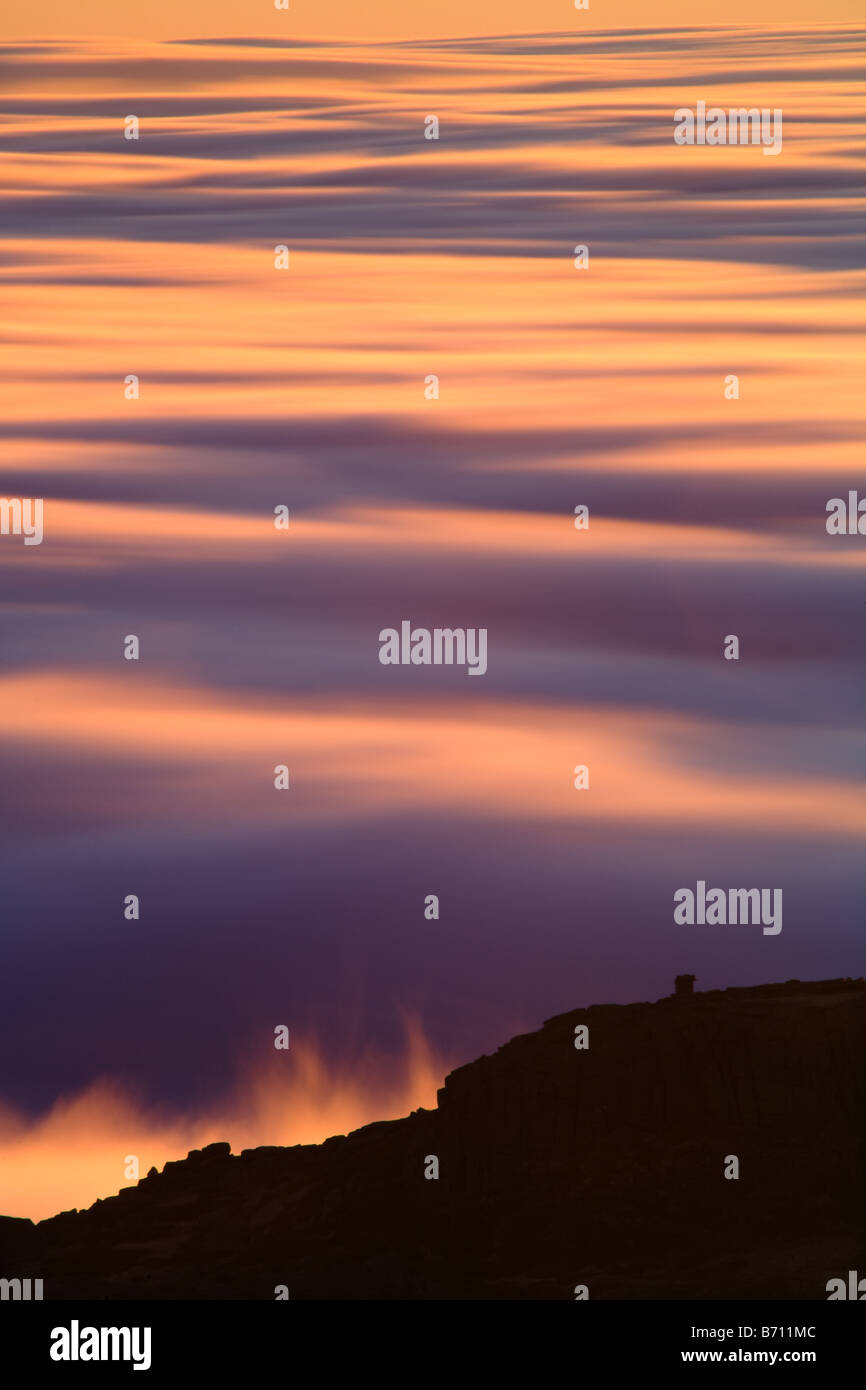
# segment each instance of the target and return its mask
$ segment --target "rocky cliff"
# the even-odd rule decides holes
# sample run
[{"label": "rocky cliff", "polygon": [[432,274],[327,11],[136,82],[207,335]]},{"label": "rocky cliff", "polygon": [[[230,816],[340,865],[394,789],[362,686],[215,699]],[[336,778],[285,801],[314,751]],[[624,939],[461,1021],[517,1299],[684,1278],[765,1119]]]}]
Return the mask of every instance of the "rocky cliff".
[{"label": "rocky cliff", "polygon": [[316,1146],[254,1149],[232,1157],[228,1143],[209,1146],[82,1212],[65,1213],[35,1225],[0,1217],[0,1274],[43,1278],[45,1299],[108,1298],[272,1299],[281,1284],[293,1299],[573,1298],[580,1284],[591,1298],[720,1298],[825,1299],[826,1280],[866,1264],[862,1207],[866,1097],[866,981],[838,980],[706,992],[625,1006],[603,1005],[563,1014],[448,1076],[435,1109],[376,1124]]}]

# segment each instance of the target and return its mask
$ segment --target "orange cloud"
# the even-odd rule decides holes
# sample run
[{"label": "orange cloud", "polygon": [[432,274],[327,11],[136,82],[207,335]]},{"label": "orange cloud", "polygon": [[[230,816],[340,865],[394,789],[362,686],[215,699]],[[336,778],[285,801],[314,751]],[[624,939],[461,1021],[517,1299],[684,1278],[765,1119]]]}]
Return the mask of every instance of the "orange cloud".
[{"label": "orange cloud", "polygon": [[[536,0],[530,12],[523,0],[439,0],[436,4],[408,3],[404,0],[376,0],[376,4],[359,5],[357,0],[289,0],[289,9],[278,10],[267,0],[254,12],[230,0],[149,0],[147,7],[117,6],[113,0],[80,0],[73,9],[63,0],[45,0],[37,7],[11,8],[3,24],[7,36],[77,36],[122,35],[130,37],[210,37],[254,34],[271,38],[323,36],[341,40],[377,38],[422,38],[428,36],[584,32],[648,27],[647,7],[638,0],[593,0],[588,10],[576,11],[571,0]],[[810,0],[766,0],[759,14],[763,24],[813,25],[816,11]],[[649,16],[656,27],[685,27],[683,6],[674,0],[657,0]],[[826,25],[862,20],[862,10],[855,0],[834,0],[822,18]],[[755,6],[748,0],[730,0],[724,11],[725,24],[755,26]]]},{"label": "orange cloud", "polygon": [[[862,835],[866,829],[866,803],[853,785],[830,777],[799,775],[795,768],[771,779],[733,757],[724,769],[690,757],[690,749],[724,746],[731,732],[722,721],[640,710],[491,701],[468,691],[457,705],[435,704],[419,690],[418,698],[333,697],[310,708],[297,699],[280,701],[258,695],[230,698],[199,687],[161,684],[130,670],[121,680],[59,672],[12,674],[0,680],[1,738],[79,755],[94,753],[144,759],[170,777],[172,815],[205,821],[242,815],[251,822],[300,813],[308,824],[422,807],[432,812],[482,812],[490,817],[562,824],[637,823],[716,827],[759,835],[767,833]],[[591,767],[591,792],[574,791],[571,768],[580,762]],[[275,792],[272,768],[284,763],[290,767],[291,791]],[[371,633],[371,663],[377,659],[377,634]]]}]

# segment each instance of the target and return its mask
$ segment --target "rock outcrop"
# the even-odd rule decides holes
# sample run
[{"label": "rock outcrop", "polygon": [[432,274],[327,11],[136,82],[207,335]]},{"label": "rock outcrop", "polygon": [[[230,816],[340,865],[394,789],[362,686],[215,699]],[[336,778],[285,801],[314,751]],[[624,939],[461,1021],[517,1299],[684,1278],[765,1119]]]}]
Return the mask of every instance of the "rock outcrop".
[{"label": "rock outcrop", "polygon": [[[371,1125],[316,1146],[253,1149],[232,1157],[228,1143],[210,1145],[85,1210],[33,1224],[0,1217],[0,1272],[43,1278],[45,1298],[274,1299],[276,1286],[287,1286],[291,1299],[572,1299],[579,1284],[594,1298],[824,1299],[827,1279],[866,1265],[862,1209],[866,1099],[866,981],[835,980],[675,995],[652,1004],[603,1005],[563,1014],[448,1076],[433,1110]],[[426,1177],[432,1155],[438,1159],[439,1179]]]}]

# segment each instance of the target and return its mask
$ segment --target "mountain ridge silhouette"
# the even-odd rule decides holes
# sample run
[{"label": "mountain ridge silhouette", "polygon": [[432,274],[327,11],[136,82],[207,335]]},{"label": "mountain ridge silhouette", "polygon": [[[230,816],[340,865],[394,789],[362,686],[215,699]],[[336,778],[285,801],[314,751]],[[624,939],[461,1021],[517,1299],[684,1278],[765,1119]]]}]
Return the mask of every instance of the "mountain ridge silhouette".
[{"label": "mountain ridge silhouette", "polygon": [[[282,1288],[294,1299],[575,1299],[577,1289],[592,1299],[825,1299],[826,1282],[864,1264],[862,1188],[866,1102],[866,980],[851,978],[690,992],[690,984],[654,1003],[604,1004],[568,1011],[448,1074],[435,1108],[372,1124],[317,1145],[263,1146],[232,1155],[229,1143],[210,1144],[90,1207],[40,1221],[0,1217],[0,1274],[43,1278],[45,1299],[273,1299]],[[439,1178],[426,1177],[436,1157]]]}]

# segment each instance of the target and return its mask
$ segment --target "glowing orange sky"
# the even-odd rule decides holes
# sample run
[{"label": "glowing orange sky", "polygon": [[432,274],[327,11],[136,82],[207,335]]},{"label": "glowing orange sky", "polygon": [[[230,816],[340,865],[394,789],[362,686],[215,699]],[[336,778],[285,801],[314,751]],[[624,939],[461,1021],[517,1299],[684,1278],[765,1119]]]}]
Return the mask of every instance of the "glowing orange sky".
[{"label": "glowing orange sky", "polygon": [[267,1066],[239,1065],[237,1079],[217,1106],[180,1117],[161,1113],[108,1077],[100,1078],[79,1094],[62,1098],[38,1121],[28,1122],[0,1103],[0,1163],[3,1214],[39,1220],[72,1207],[83,1208],[136,1182],[126,1175],[128,1157],[136,1157],[140,1176],[211,1142],[231,1142],[234,1153],[263,1144],[312,1144],[384,1118],[398,1118],[419,1107],[432,1108],[449,1066],[431,1051],[416,1019],[405,1017],[406,1049],[402,1064],[396,1065],[364,1048],[338,1068],[326,1064],[315,1039],[290,1033],[290,1047],[274,1054]]},{"label": "glowing orange sky", "polygon": [[[818,752],[781,710],[775,679],[808,673],[821,595],[853,591],[864,554],[824,531],[822,502],[860,474],[862,273],[849,268],[852,165],[861,140],[853,36],[808,48],[814,0],[735,1],[720,14],[618,0],[577,13],[570,0],[293,1],[287,14],[267,0],[50,3],[6,8],[4,37],[45,41],[7,56],[6,195],[13,228],[0,259],[2,460],[45,498],[45,545],[4,547],[5,616],[30,622],[0,673],[0,759],[22,747],[81,770],[68,815],[207,834],[299,824],[321,831],[386,815],[410,825],[414,813],[572,839],[599,827],[618,845],[637,832],[787,840],[804,857],[822,828],[840,856],[866,829],[863,803],[837,750],[853,737],[831,703]],[[334,1070],[307,1038],[279,1069],[269,1065],[206,1111],[158,1113],[109,1081],[111,1056],[32,1124],[0,1109],[0,1212],[40,1217],[118,1190],[125,1153],[138,1153],[142,1171],[213,1139],[245,1144],[311,1141],[432,1102],[446,1066],[412,1029],[396,1069],[364,1049]],[[497,642],[487,683],[377,687],[376,632],[408,616],[399,582],[414,571],[436,603],[475,601],[472,582],[490,568],[482,614]],[[780,104],[791,117],[778,163],[751,149],[673,149],[670,112],[697,92],[704,72],[708,96],[731,104]],[[628,29],[643,33],[591,55],[597,90],[584,81],[588,57],[564,50],[352,48],[351,40]],[[802,649],[761,667],[762,632],[735,673],[722,665],[721,637],[768,592],[803,619]],[[647,656],[625,605],[622,647],[615,646],[621,574],[637,596],[651,583],[678,643]],[[667,53],[659,28],[702,24],[778,25],[780,31],[686,41]],[[703,687],[752,673],[759,686],[754,727]],[[346,633],[364,644],[323,688],[291,685],[329,644],[340,657]],[[629,687],[616,658],[634,652],[667,683],[667,705]],[[98,772],[122,757],[147,770],[131,806]],[[205,577],[191,633],[172,646],[175,596]],[[197,619],[250,678],[249,685],[200,659]],[[559,632],[549,621],[575,591],[599,623]],[[612,657],[606,688],[581,686],[575,652]],[[321,588],[311,640],[279,625]],[[655,513],[629,496],[657,474],[674,478]],[[121,664],[120,636],[146,623],[142,667]],[[708,633],[706,597],[731,589],[733,618]],[[764,477],[773,508],[744,513],[738,489]],[[722,484],[697,512],[677,509],[694,480]],[[118,121],[139,108],[146,122],[140,148],[125,147]],[[292,661],[269,688],[261,656],[282,642]],[[421,137],[422,112],[440,112],[445,136],[433,152]],[[547,579],[545,606],[520,606],[522,580]],[[262,47],[152,42],[257,35]],[[570,773],[577,762],[592,766],[592,799],[576,796]],[[261,584],[235,611],[231,585],[258,569]],[[831,0],[825,27],[859,17],[852,0]],[[590,531],[575,532],[571,508],[596,494]],[[591,274],[573,269],[571,244],[593,241]],[[291,765],[292,800],[273,792],[272,768]],[[557,655],[549,690],[520,680]],[[273,244],[290,237],[292,272],[277,275]],[[282,458],[261,483],[257,438]],[[292,528],[277,535],[270,508],[286,499]],[[316,37],[329,44],[292,51],[267,42]],[[736,405],[721,392],[726,372],[743,376]],[[426,373],[441,372],[441,399],[424,401]],[[141,374],[141,398],[125,400],[125,373]],[[34,822],[55,793],[31,788]],[[503,1001],[496,1040],[517,1030]],[[448,139],[449,124],[471,123],[471,140]],[[22,960],[33,923],[20,913]],[[796,489],[813,479],[807,515]],[[758,597],[737,600],[744,574]],[[432,154],[439,183],[424,185]]]},{"label": "glowing orange sky", "polygon": [[576,11],[571,0],[470,0],[312,0],[290,0],[289,11],[275,11],[272,0],[151,0],[146,4],[118,4],[113,0],[49,0],[39,5],[23,6],[6,1],[2,23],[6,37],[116,34],[141,37],[239,35],[290,37],[321,35],[332,38],[416,38],[493,33],[529,33],[636,28],[690,27],[738,24],[780,24],[850,22],[862,18],[862,5],[853,0],[835,0],[818,11],[812,0],[729,0],[723,7],[683,6],[680,0],[656,0],[650,6],[637,0],[590,0],[590,10]]}]

